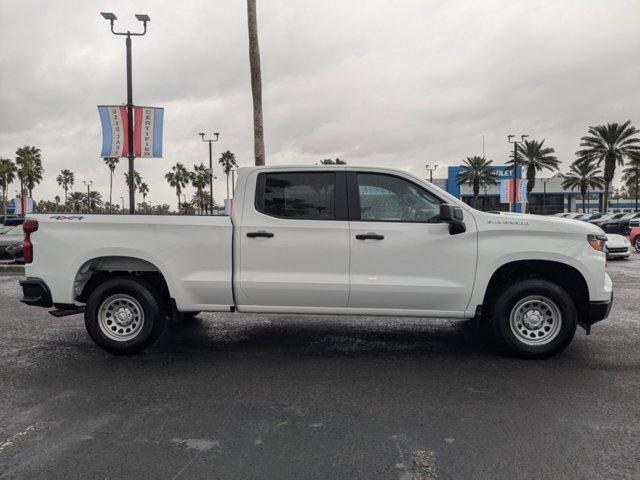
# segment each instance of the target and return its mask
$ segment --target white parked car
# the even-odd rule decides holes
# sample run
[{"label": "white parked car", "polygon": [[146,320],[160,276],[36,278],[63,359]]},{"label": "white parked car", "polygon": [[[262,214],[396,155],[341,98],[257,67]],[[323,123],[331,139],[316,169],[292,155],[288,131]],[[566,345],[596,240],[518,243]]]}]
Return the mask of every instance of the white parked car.
[{"label": "white parked car", "polygon": [[593,324],[609,316],[613,291],[611,279],[605,272],[604,234],[600,228],[587,223],[533,215],[480,212],[427,181],[398,170],[341,166],[308,167],[257,167],[240,169],[231,216],[57,215],[31,215],[25,225],[24,253],[27,279],[21,281],[24,303],[55,308],[54,315],[78,313],[84,309],[85,325],[92,339],[105,350],[118,353],[137,352],[153,344],[163,330],[166,314],[192,315],[201,311],[267,313],[403,316],[474,319],[492,329],[497,339],[520,356],[541,357],[558,353],[570,343],[579,324],[588,332]]},{"label": "white parked car", "polygon": [[627,237],[617,234],[607,234],[606,237],[605,248],[606,254],[608,259],[625,259],[629,258],[631,245]]}]

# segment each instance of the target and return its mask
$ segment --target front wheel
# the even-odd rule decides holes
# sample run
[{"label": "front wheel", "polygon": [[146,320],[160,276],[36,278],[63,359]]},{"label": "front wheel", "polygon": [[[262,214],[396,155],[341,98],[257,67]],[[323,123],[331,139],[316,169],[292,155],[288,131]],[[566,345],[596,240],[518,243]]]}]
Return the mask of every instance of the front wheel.
[{"label": "front wheel", "polygon": [[507,288],[498,298],[494,307],[492,320],[494,333],[498,341],[520,356],[531,358],[542,358],[556,355],[567,347],[575,334],[577,323],[577,311],[574,301],[565,290],[555,283],[545,280],[531,279],[516,283]]},{"label": "front wheel", "polygon": [[95,289],[88,298],[85,309],[85,326],[91,338],[102,348],[112,353],[137,353],[152,345],[160,335],[164,327],[164,317],[161,307],[162,303],[156,291],[151,284],[141,279],[125,278],[116,278],[105,282]]},{"label": "front wheel", "polygon": [[640,235],[638,235],[635,240],[634,245],[635,250],[640,253]]}]

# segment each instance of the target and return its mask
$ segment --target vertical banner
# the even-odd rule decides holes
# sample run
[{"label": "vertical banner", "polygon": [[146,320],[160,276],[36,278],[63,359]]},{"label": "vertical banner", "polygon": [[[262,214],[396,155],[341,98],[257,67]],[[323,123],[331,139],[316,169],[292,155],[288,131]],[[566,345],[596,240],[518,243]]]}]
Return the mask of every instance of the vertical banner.
[{"label": "vertical banner", "polygon": [[[500,182],[500,203],[513,203],[513,179],[501,179]],[[516,186],[516,203],[528,203],[527,194],[527,188],[528,180],[524,179],[518,179]]]},{"label": "vertical banner", "polygon": [[[136,107],[134,109],[134,153],[135,157],[162,157],[163,123],[164,109],[152,107]],[[102,126],[103,142],[100,157],[125,157],[129,154],[128,145],[128,123],[127,110],[125,106],[98,106]]]},{"label": "vertical banner", "polygon": [[128,155],[128,123],[126,107],[122,106],[98,106],[102,127],[103,143],[100,157],[123,157]]},{"label": "vertical banner", "polygon": [[152,107],[134,107],[134,152],[136,157],[162,157],[163,123],[163,119],[164,109]]}]

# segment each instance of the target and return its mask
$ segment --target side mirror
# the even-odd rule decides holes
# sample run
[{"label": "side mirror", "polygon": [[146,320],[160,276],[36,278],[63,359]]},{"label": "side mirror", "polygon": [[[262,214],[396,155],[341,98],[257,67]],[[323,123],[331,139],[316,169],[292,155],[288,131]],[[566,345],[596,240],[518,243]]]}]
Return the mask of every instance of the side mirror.
[{"label": "side mirror", "polygon": [[440,220],[449,224],[449,234],[454,235],[466,232],[466,226],[464,222],[464,217],[462,208],[451,204],[440,204],[440,214],[439,216]]}]

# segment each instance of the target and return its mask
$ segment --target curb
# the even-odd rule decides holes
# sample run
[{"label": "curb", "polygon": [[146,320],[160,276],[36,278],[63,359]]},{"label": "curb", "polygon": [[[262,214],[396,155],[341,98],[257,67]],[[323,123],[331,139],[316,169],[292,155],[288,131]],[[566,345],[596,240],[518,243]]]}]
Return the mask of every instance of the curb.
[{"label": "curb", "polygon": [[5,264],[7,265],[0,264],[0,272],[6,272],[17,273],[23,275],[25,274],[25,269],[24,265],[15,265]]}]

